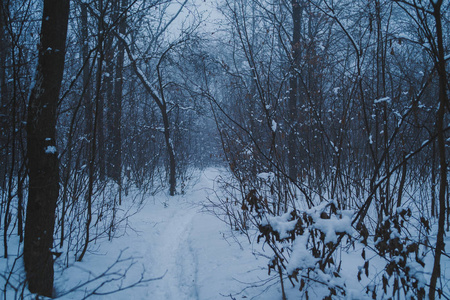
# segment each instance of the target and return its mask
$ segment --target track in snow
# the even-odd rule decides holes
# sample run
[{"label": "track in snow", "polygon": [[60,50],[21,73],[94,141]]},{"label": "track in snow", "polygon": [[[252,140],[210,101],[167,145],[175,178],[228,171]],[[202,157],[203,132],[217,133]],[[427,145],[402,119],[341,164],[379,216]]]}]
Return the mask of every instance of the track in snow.
[{"label": "track in snow", "polygon": [[[162,278],[113,294],[92,296],[88,299],[148,300],[205,300],[230,299],[229,295],[241,292],[237,298],[251,298],[253,292],[245,290],[249,283],[257,281],[267,276],[267,271],[260,266],[266,266],[267,262],[265,258],[261,260],[252,254],[252,250],[245,237],[237,235],[245,249],[235,243],[225,240],[224,236],[230,236],[229,228],[220,220],[203,210],[203,204],[212,193],[214,178],[221,173],[215,169],[209,169],[202,173],[198,182],[183,195],[170,197],[162,193],[148,199],[142,209],[134,215],[130,216],[128,221],[133,230],[127,229],[125,234],[109,242],[105,241],[99,242],[96,251],[89,255],[80,263],[75,263],[59,275],[55,283],[61,293],[107,269],[122,251],[124,257],[132,258],[135,263],[130,269],[123,281],[105,284],[100,291],[110,291],[138,280],[145,269],[145,278]],[[81,299],[98,285],[91,285],[69,294],[59,299]],[[122,273],[130,265],[129,261],[117,267],[118,273]],[[265,299],[274,299],[273,295],[265,293]]]},{"label": "track in snow", "polygon": [[[149,245],[148,250],[144,255],[150,259],[152,269],[151,273],[158,277],[161,274],[165,274],[162,279],[154,283],[153,295],[154,299],[198,299],[197,293],[196,280],[197,265],[196,258],[189,239],[192,228],[192,221],[197,213],[196,208],[184,203],[171,204],[166,210],[169,213],[160,215],[164,220],[155,224],[154,231],[154,237]],[[177,206],[177,208],[170,208],[173,206]]]}]

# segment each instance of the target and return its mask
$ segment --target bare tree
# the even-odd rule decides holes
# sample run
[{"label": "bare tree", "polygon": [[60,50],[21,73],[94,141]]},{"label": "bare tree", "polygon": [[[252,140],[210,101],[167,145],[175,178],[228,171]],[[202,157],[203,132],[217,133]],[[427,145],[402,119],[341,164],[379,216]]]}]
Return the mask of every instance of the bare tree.
[{"label": "bare tree", "polygon": [[64,67],[65,49],[69,11],[69,0],[45,0],[42,18],[41,37],[35,83],[30,96],[28,108],[27,137],[27,154],[29,165],[29,186],[26,223],[25,228],[24,261],[30,291],[46,296],[51,297],[53,292],[53,255],[51,251],[53,247],[53,234],[55,218],[55,212],[59,191],[59,170],[58,157],[56,149],[56,113]]},{"label": "bare tree", "polygon": [[436,291],[437,278],[441,276],[441,257],[445,250],[444,236],[445,232],[446,197],[447,179],[447,171],[448,171],[444,129],[445,129],[444,120],[449,111],[449,100],[447,94],[448,83],[446,65],[446,61],[443,38],[444,39],[442,24],[442,18],[443,0],[434,1],[432,0],[430,2],[433,9],[433,16],[435,23],[436,37],[429,37],[429,41],[433,43],[433,57],[439,78],[439,101],[437,115],[436,126],[438,146],[440,173],[439,196],[439,213],[437,237],[434,264],[432,274],[430,281],[430,299],[435,299]]}]

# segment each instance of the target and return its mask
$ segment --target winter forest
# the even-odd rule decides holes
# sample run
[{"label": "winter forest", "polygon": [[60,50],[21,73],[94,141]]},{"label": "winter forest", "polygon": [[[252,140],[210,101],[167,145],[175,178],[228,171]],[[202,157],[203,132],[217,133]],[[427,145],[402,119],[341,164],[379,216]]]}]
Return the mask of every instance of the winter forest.
[{"label": "winter forest", "polygon": [[14,0],[0,0],[0,252],[0,298],[5,299],[234,299],[450,299],[450,194],[447,177],[450,155],[450,0]]}]

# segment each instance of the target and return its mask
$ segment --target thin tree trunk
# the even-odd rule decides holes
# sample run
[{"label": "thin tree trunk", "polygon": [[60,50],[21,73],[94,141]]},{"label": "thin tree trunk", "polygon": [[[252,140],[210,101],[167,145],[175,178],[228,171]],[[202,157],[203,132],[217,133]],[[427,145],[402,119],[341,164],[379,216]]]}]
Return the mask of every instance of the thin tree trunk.
[{"label": "thin tree trunk", "polygon": [[288,171],[290,179],[295,181],[297,180],[298,172],[297,144],[296,144],[298,124],[297,118],[298,118],[297,106],[298,90],[298,80],[296,68],[298,67],[300,56],[300,40],[301,18],[301,7],[299,1],[301,0],[291,0],[292,9],[293,9],[292,15],[293,23],[293,36],[291,50],[291,67],[289,85],[290,89],[289,91],[288,112],[289,124],[290,126],[288,134]]},{"label": "thin tree trunk", "polygon": [[436,164],[436,143],[434,140],[432,144],[431,171],[431,215],[432,217],[436,217],[437,210],[436,207],[436,188],[437,184],[436,179],[437,175]]},{"label": "thin tree trunk", "polygon": [[[99,177],[101,181],[104,181],[106,177],[106,152],[105,129],[105,117],[104,113],[105,103],[104,87],[108,88],[106,75],[112,76],[109,74],[104,74],[102,65],[108,57],[112,43],[106,34],[106,30],[107,30],[105,22],[106,18],[106,13],[110,0],[102,1],[104,0],[99,0],[99,8],[100,14],[98,36],[99,34],[100,56],[98,63],[98,73],[100,77],[97,81],[98,87],[101,90],[97,90],[95,105],[94,133],[98,142],[96,146],[98,150],[98,163],[97,167],[99,172]],[[104,77],[104,81],[100,82],[102,77]],[[107,60],[108,67],[110,65]]]},{"label": "thin tree trunk", "polygon": [[[11,162],[9,171],[8,186],[8,193],[5,211],[4,212],[3,239],[4,245],[4,257],[7,258],[8,256],[8,245],[7,241],[8,231],[11,215],[10,212],[10,208],[13,196],[14,173],[16,162],[16,124],[16,97],[14,95],[12,104],[12,111],[11,116],[12,114],[11,130],[12,134],[11,147],[9,151],[11,151]],[[15,77],[14,83],[16,83],[16,75]],[[14,90],[14,94],[16,94]]]},{"label": "thin tree trunk", "polygon": [[448,101],[446,88],[448,83],[446,76],[445,59],[444,55],[443,38],[441,18],[441,8],[443,1],[440,0],[431,2],[434,9],[433,13],[436,23],[437,47],[437,66],[439,77],[439,107],[437,115],[437,133],[440,168],[439,206],[439,213],[437,239],[436,243],[434,264],[432,274],[430,281],[430,287],[429,300],[435,300],[437,278],[441,276],[441,270],[440,266],[441,262],[441,256],[445,249],[444,237],[445,231],[446,196],[447,174],[446,151],[445,147],[444,124],[444,120],[447,109],[447,103]]},{"label": "thin tree trunk", "polygon": [[27,154],[29,165],[29,185],[27,211],[25,229],[24,254],[24,262],[27,275],[28,287],[31,292],[51,297],[53,293],[53,259],[51,251],[53,247],[53,232],[54,228],[56,204],[59,192],[59,164],[56,149],[56,131],[57,107],[64,67],[65,49],[70,4],[70,0],[44,0],[44,5],[41,32],[41,41],[34,86],[31,91],[28,108],[27,135]]},{"label": "thin tree trunk", "polygon": [[407,166],[406,153],[403,153],[403,157],[402,170],[399,188],[398,193],[397,204],[397,208],[399,208],[401,206],[404,188],[404,187],[406,180],[407,170]]},{"label": "thin tree trunk", "polygon": [[98,143],[98,164],[99,176],[100,180],[104,181],[106,177],[106,155],[104,123],[104,110],[105,102],[104,97],[101,93],[97,98],[98,106],[96,102],[96,107],[98,107],[95,112],[96,116],[95,118],[98,119],[93,123],[98,123],[96,127],[96,132]]},{"label": "thin tree trunk", "polygon": [[[88,190],[86,195],[87,209],[86,229],[85,236],[85,242],[81,253],[77,260],[78,261],[82,261],[87,250],[90,238],[90,227],[92,219],[92,199],[95,176],[95,161],[97,150],[97,137],[99,138],[98,143],[100,145],[100,137],[99,132],[102,132],[102,128],[98,130],[101,125],[103,125],[100,120],[103,110],[103,104],[101,92],[102,88],[102,69],[104,58],[103,44],[104,42],[104,23],[103,4],[103,0],[99,0],[99,11],[102,12],[99,20],[98,37],[98,42],[99,54],[96,78],[95,103],[95,113],[93,122],[92,139],[90,142],[89,174]],[[100,178],[102,175],[100,169]],[[101,165],[101,161],[99,161],[99,165]],[[101,156],[100,152],[98,156]]]},{"label": "thin tree trunk", "polygon": [[[82,82],[83,80],[83,87],[85,91],[83,95],[83,101],[85,108],[85,134],[88,144],[85,148],[83,159],[83,164],[88,164],[90,156],[90,145],[92,137],[93,109],[92,101],[91,96],[91,82],[90,84],[91,71],[88,64],[85,63],[83,69]],[[82,45],[81,50],[84,63],[88,59],[89,55],[88,30],[88,21],[87,4],[82,2],[80,15],[81,23],[81,29]]]},{"label": "thin tree trunk", "polygon": [[[6,115],[7,99],[8,95],[7,88],[6,60],[8,48],[7,46],[6,31],[6,12],[7,10],[5,1],[0,1],[0,152],[2,158],[8,156],[6,144],[7,120]],[[0,159],[0,174],[7,174],[7,166],[6,159]],[[0,177],[0,187],[4,192],[6,189],[6,175]]]},{"label": "thin tree trunk", "polygon": [[[107,178],[113,178],[114,169],[114,165],[112,161],[112,139],[114,135],[114,126],[113,122],[114,118],[114,109],[115,99],[113,78],[114,72],[114,55],[115,51],[114,44],[114,37],[111,32],[105,37],[105,45],[104,49],[105,53],[105,59],[106,67],[103,75],[104,79],[106,110],[106,112],[103,123],[105,123],[106,139],[105,139],[99,135],[99,143],[100,143],[103,138],[106,147],[102,150],[101,145],[99,144],[99,160],[104,160]],[[112,9],[111,20],[116,20],[117,16],[117,10],[118,8],[116,2],[119,0],[114,0],[112,4]],[[111,31],[116,30],[114,27]],[[102,159],[100,156],[105,156]]]},{"label": "thin tree trunk", "polygon": [[[114,122],[115,133],[113,137],[113,149],[112,153],[113,157],[112,159],[115,165],[115,172],[112,177],[118,182],[120,191],[119,192],[119,206],[121,203],[122,177],[122,138],[121,134],[122,120],[121,122],[122,115],[123,71],[124,63],[125,47],[123,43],[119,40],[116,68],[115,94],[114,98],[115,102],[114,111]],[[123,36],[126,34],[126,9],[128,4],[128,0],[122,0],[120,9],[121,17],[119,24],[119,34]]]},{"label": "thin tree trunk", "polygon": [[[6,62],[6,50],[5,35],[6,19],[5,17],[6,11],[2,0],[0,3],[0,98],[0,145],[1,157],[5,158],[9,156],[9,149],[8,145],[10,141],[7,141],[9,137],[8,131],[12,133],[12,155],[10,172],[8,181],[6,180],[8,172],[8,159],[0,159],[0,174],[5,175],[0,178],[1,183],[0,188],[4,191],[6,191],[6,183],[8,182],[8,191],[4,219],[3,237],[4,249],[4,258],[8,257],[7,236],[9,211],[12,195],[12,182],[15,159],[14,157],[15,151],[14,147],[15,143],[15,137],[16,133],[14,129],[16,125],[14,120],[16,116],[15,109],[15,105],[13,105],[12,110],[13,110],[12,115],[13,120],[12,125],[12,129],[8,128],[7,109],[6,111],[7,103],[7,99]],[[2,216],[4,203],[2,201],[2,212],[0,216]]]},{"label": "thin tree trunk", "polygon": [[22,162],[22,166],[19,170],[17,177],[18,182],[17,191],[18,204],[17,213],[17,221],[18,225],[17,232],[19,236],[19,243],[23,242],[23,236],[24,238],[23,231],[23,189],[24,181],[26,177],[26,175],[24,171],[25,167],[25,162]]},{"label": "thin tree trunk", "polygon": [[[124,46],[122,42],[118,40],[118,48],[116,62],[116,68],[114,86],[114,93],[109,100],[109,123],[108,121],[109,138],[108,165],[108,176],[114,180],[121,186],[122,161],[121,158],[121,126],[122,104],[123,79],[124,53]],[[127,0],[117,0],[118,11],[120,16],[119,25],[119,35],[124,36],[126,32],[125,10],[127,5]]]},{"label": "thin tree trunk", "polygon": [[170,137],[170,127],[167,109],[165,103],[164,104],[164,109],[161,109],[161,111],[163,119],[164,129],[164,133],[167,150],[169,157],[169,195],[174,196],[176,192],[176,164],[174,151],[171,138]]}]

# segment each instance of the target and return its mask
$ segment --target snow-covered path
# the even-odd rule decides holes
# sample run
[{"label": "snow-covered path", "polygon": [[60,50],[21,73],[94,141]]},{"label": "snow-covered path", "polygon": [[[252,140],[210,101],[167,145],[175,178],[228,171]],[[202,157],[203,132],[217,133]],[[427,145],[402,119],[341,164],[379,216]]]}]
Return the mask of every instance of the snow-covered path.
[{"label": "snow-covered path", "polygon": [[[145,242],[148,244],[145,254],[150,268],[155,277],[161,274],[165,274],[162,280],[154,282],[154,287],[151,294],[156,299],[198,299],[197,294],[197,288],[195,284],[197,269],[197,263],[193,251],[190,238],[193,226],[193,220],[197,212],[197,208],[185,202],[176,203],[177,209],[167,207],[164,211],[168,214],[160,214],[154,217],[161,219],[159,221],[155,221],[152,234],[152,239]],[[170,207],[175,206],[171,203]]]},{"label": "snow-covered path", "polygon": [[[147,299],[162,300],[231,299],[228,295],[234,295],[243,290],[251,283],[266,277],[267,271],[263,268],[268,261],[252,254],[251,247],[244,236],[237,236],[245,250],[238,244],[224,238],[230,235],[229,228],[214,216],[206,212],[203,205],[213,194],[212,187],[214,179],[219,173],[213,169],[209,169],[202,173],[198,182],[183,195],[172,197],[162,194],[147,198],[143,207],[139,212],[129,218],[129,227],[123,235],[110,242],[105,241],[99,244],[95,253],[86,256],[83,262],[75,264],[58,276],[56,282],[60,293],[85,280],[87,276],[93,277],[99,274],[112,264],[122,251],[122,257],[133,259],[134,263],[123,280],[107,284],[98,291],[105,292],[125,286],[138,280],[144,269],[146,278],[163,278],[145,283],[139,286],[112,294],[102,295],[94,295],[88,299]],[[62,299],[79,299],[91,292],[102,280],[85,288],[60,298]],[[129,260],[117,266],[118,273],[123,272],[130,264]],[[254,291],[249,294],[245,290],[238,298],[254,295]],[[264,299],[276,299],[269,293],[265,293]]]}]

